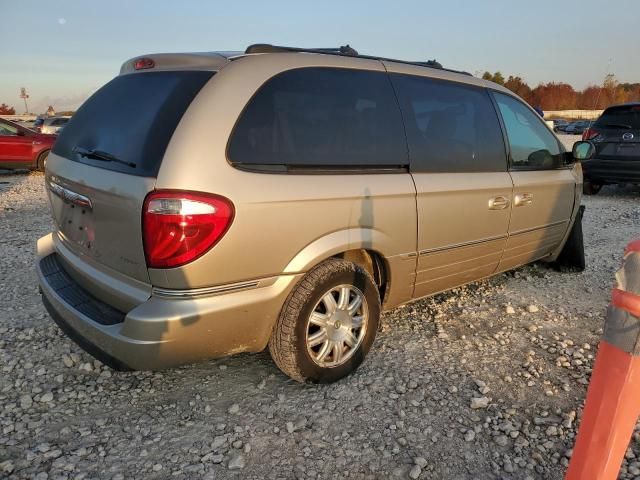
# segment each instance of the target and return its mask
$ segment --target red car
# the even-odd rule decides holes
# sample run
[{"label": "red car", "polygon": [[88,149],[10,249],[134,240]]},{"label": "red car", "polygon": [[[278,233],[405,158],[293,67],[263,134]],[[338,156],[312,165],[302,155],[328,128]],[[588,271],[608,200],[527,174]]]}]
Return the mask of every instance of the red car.
[{"label": "red car", "polygon": [[14,122],[0,118],[0,169],[33,169],[44,170],[47,157],[57,137],[54,135],[42,134],[21,126]]}]

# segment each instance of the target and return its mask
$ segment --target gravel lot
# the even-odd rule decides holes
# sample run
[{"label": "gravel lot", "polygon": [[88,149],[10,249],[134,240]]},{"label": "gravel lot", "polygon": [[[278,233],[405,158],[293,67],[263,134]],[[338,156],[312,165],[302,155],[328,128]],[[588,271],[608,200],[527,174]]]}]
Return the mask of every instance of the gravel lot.
[{"label": "gravel lot", "polygon": [[[582,199],[587,208],[584,223],[588,267],[584,273],[559,273],[542,264],[530,266],[387,312],[369,358],[355,375],[330,386],[304,386],[289,380],[277,370],[267,354],[243,355],[160,372],[116,373],[101,365],[61,334],[41,305],[33,269],[35,240],[51,228],[41,174],[0,174],[0,292],[0,477],[45,479],[88,478],[282,478],[561,479],[569,458],[614,275],[626,243],[640,234],[640,187],[605,187],[599,195]],[[637,429],[621,478],[640,478],[640,433]]]}]

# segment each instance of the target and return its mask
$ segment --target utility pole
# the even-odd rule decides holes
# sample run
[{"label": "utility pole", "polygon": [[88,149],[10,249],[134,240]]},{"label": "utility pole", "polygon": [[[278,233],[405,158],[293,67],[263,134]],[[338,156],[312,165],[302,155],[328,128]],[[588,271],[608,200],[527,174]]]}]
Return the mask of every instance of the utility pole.
[{"label": "utility pole", "polygon": [[28,114],[29,114],[29,112],[27,102],[27,98],[29,98],[29,96],[26,91],[26,89],[25,87],[21,87],[20,92],[20,99],[21,97],[24,101],[25,107],[25,113]]}]

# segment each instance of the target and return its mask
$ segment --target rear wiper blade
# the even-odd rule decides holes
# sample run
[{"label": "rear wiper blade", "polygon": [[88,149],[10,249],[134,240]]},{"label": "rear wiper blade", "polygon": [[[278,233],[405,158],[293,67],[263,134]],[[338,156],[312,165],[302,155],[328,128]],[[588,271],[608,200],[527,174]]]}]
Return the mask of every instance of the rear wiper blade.
[{"label": "rear wiper blade", "polygon": [[607,124],[603,125],[604,127],[609,128],[617,128],[630,129],[634,128],[630,125],[624,124],[617,124],[613,123],[611,124]]},{"label": "rear wiper blade", "polygon": [[122,160],[106,152],[98,150],[91,149],[87,149],[83,147],[75,146],[72,151],[82,157],[93,159],[101,161],[105,161],[119,163],[128,166],[132,168],[136,168],[137,166],[135,163]]}]

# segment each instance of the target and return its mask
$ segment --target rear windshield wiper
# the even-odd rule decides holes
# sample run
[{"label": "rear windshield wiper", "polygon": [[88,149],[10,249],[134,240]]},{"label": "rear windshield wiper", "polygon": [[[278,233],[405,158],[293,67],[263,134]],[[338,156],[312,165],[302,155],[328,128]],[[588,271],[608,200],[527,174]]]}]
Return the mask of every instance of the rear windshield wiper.
[{"label": "rear windshield wiper", "polygon": [[132,168],[136,168],[137,166],[135,163],[122,160],[106,152],[100,151],[101,150],[88,149],[81,147],[75,146],[72,151],[82,157],[103,161],[119,163],[128,166]]}]

